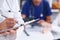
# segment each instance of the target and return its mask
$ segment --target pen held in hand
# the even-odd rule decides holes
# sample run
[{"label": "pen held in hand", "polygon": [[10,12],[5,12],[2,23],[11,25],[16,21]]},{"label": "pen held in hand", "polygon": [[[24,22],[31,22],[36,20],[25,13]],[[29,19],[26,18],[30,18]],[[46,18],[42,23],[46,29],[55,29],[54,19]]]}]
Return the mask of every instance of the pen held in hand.
[{"label": "pen held in hand", "polygon": [[[10,30],[13,30],[22,26],[24,26],[36,21],[40,19],[35,19],[37,20],[33,20],[23,23],[25,24],[21,24],[20,26],[14,28],[10,28],[5,30],[1,30],[0,32],[6,32]],[[8,17],[3,16],[6,18]]]}]

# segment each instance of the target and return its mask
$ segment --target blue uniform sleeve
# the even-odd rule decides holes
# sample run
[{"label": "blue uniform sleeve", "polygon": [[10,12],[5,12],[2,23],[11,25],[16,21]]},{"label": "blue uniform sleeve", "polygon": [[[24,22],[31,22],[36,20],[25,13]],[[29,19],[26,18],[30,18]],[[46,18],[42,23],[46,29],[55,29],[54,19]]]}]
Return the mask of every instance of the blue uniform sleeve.
[{"label": "blue uniform sleeve", "polygon": [[27,6],[26,5],[28,4],[25,3],[22,8],[22,12],[21,13],[26,15],[27,11]]},{"label": "blue uniform sleeve", "polygon": [[22,8],[22,12],[20,13],[27,15],[28,15],[29,11],[30,4],[28,3],[30,2],[26,2],[23,6]]},{"label": "blue uniform sleeve", "polygon": [[48,2],[46,0],[45,4],[46,8],[45,6],[46,10],[45,8],[46,12],[46,16],[51,16],[52,14],[50,6]]}]

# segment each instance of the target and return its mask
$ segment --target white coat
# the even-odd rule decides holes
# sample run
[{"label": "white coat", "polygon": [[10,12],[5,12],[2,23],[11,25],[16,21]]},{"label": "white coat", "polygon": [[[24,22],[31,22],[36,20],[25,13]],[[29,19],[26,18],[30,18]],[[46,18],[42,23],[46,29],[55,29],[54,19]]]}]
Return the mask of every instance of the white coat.
[{"label": "white coat", "polygon": [[[18,4],[18,0],[0,0],[0,23],[2,22],[7,18],[5,18],[2,16],[1,15],[3,15],[9,18],[13,18],[18,21],[19,24],[16,24],[14,27],[20,26],[19,25],[24,23],[23,19],[22,21],[21,13],[19,11],[20,9]],[[16,34],[12,35],[10,35],[4,36],[0,34],[0,40],[15,40]],[[10,11],[12,12],[9,12]],[[22,26],[22,28],[23,28],[23,27]],[[21,30],[21,29],[20,28],[20,30]],[[18,32],[18,31],[17,30],[17,32]]]}]

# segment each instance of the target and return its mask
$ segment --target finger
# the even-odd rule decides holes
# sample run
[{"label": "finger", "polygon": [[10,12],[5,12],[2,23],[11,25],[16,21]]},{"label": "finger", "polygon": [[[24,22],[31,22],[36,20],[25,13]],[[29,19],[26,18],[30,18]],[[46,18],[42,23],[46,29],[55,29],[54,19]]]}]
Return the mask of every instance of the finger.
[{"label": "finger", "polygon": [[11,34],[9,32],[5,32],[0,34],[5,35]]},{"label": "finger", "polygon": [[10,34],[15,34],[17,32],[14,30],[10,30]]},{"label": "finger", "polygon": [[16,20],[13,21],[16,23],[18,23],[18,21]]},{"label": "finger", "polygon": [[18,31],[17,30],[18,28],[16,28],[12,30]]}]

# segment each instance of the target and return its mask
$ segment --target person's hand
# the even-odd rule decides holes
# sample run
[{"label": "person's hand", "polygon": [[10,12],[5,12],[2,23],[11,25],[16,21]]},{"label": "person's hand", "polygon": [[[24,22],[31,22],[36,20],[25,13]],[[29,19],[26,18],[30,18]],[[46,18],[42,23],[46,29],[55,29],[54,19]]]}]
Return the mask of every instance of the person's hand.
[{"label": "person's hand", "polygon": [[5,35],[11,35],[16,34],[18,28],[14,28],[16,29],[5,31],[7,32],[0,32],[0,34]]},{"label": "person's hand", "polygon": [[27,15],[23,14],[21,15],[24,20],[26,17],[26,16]]},{"label": "person's hand", "polygon": [[44,33],[49,31],[51,26],[50,23],[45,22],[47,21],[41,20],[37,22],[43,27],[42,33],[43,32]]},{"label": "person's hand", "polygon": [[[12,18],[7,18],[2,23],[0,23],[0,32],[1,30],[5,30],[9,28],[13,28],[13,26],[18,22]],[[4,33],[2,33],[2,34],[6,34],[10,32],[4,32]],[[1,34],[1,33],[0,33]]]},{"label": "person's hand", "polygon": [[16,30],[11,30],[6,32],[0,33],[0,34],[5,35],[11,35],[16,34]]},{"label": "person's hand", "polygon": [[37,22],[39,23],[39,24],[44,27],[47,26],[49,27],[50,25],[51,27],[50,23],[47,22],[43,20],[41,20]]},{"label": "person's hand", "polygon": [[11,28],[18,22],[12,18],[7,18],[5,21],[8,28]]}]

